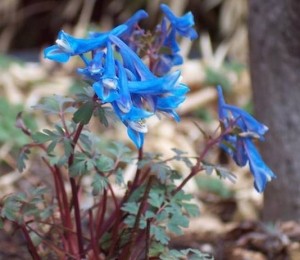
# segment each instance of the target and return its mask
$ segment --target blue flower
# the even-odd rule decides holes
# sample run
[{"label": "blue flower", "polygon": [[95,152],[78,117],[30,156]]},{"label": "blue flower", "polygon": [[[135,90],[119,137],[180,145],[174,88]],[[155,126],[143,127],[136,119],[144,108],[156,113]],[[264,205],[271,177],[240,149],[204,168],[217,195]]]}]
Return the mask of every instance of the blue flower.
[{"label": "blue flower", "polygon": [[144,140],[144,136],[148,131],[148,130],[145,119],[153,115],[153,113],[147,111],[134,106],[132,106],[130,111],[126,113],[123,112],[115,100],[112,104],[112,105],[116,114],[127,128],[127,132],[129,137],[133,141],[137,148],[141,148],[143,146]]},{"label": "blue flower", "polygon": [[44,54],[45,58],[59,62],[63,63],[68,61],[71,56],[78,55],[100,48],[104,47],[108,41],[108,37],[110,34],[114,35],[118,35],[122,33],[127,29],[127,25],[120,25],[109,32],[101,34],[101,35],[95,38],[87,39],[76,38],[68,34],[61,30],[58,35],[58,39],[56,40],[56,44],[49,47],[44,50]]},{"label": "blue flower", "polygon": [[94,81],[98,81],[103,73],[104,70],[103,63],[104,52],[102,51],[98,51],[94,53],[93,58],[92,60],[88,62],[86,67],[82,68],[78,68],[77,71],[79,74],[83,75],[85,79]]},{"label": "blue flower", "polygon": [[267,182],[276,177],[270,168],[265,164],[253,143],[253,139],[264,140],[264,134],[268,131],[268,127],[262,124],[249,114],[238,107],[226,104],[222,92],[222,88],[218,86],[218,94],[219,110],[218,108],[220,122],[221,121],[225,129],[235,127],[238,131],[233,131],[223,136],[222,142],[220,146],[233,158],[237,165],[244,166],[249,162],[250,170],[253,175],[255,180],[254,183],[255,189],[259,192],[263,192]]},{"label": "blue flower", "polygon": [[265,188],[267,182],[270,181],[276,177],[270,168],[265,164],[257,150],[255,146],[250,138],[244,138],[243,141],[244,147],[249,160],[250,170],[254,177],[254,183],[255,189],[259,192],[263,192]]},{"label": "blue flower", "polygon": [[[113,35],[116,35],[120,37],[124,40],[130,37],[133,32],[135,29],[135,27],[139,21],[148,17],[148,13],[144,10],[140,9],[142,10],[139,10],[131,16],[128,20],[123,23],[126,27],[126,29],[119,33]],[[97,37],[102,36],[107,33],[99,32],[89,32],[89,36],[93,38]]]},{"label": "blue flower", "polygon": [[165,4],[160,4],[161,10],[162,10],[171,24],[181,36],[187,37],[191,39],[192,40],[196,39],[198,36],[196,32],[192,27],[194,26],[194,18],[191,12],[186,13],[186,14],[181,17],[179,17],[175,16],[171,9],[166,5]]},{"label": "blue flower", "polygon": [[268,131],[268,127],[259,122],[252,116],[250,114],[239,108],[225,103],[223,95],[221,86],[217,86],[219,101],[219,117],[222,122],[226,125],[227,125],[231,122],[235,121],[235,123],[244,133],[244,135],[252,135],[255,137],[259,137],[262,141],[263,139],[263,135]]},{"label": "blue flower", "polygon": [[124,66],[125,67],[132,73],[137,80],[152,79],[156,77],[153,74],[149,69],[143,62],[139,56],[120,39],[114,35],[110,35],[109,38],[112,42],[118,46],[119,50],[118,50],[122,57]]},{"label": "blue flower", "polygon": [[148,18],[148,13],[145,11],[141,9],[142,10],[139,10],[135,13],[124,23],[127,27],[128,29],[123,33],[119,36],[124,40],[130,37],[135,29],[136,26],[139,21],[143,19]]},{"label": "blue flower", "polygon": [[103,74],[100,78],[101,79],[93,84],[93,88],[98,97],[104,102],[111,102],[115,100],[119,97],[118,86],[118,79],[116,75],[116,72],[114,56],[112,46],[110,42],[111,41],[107,41],[107,53],[106,53],[104,69]]},{"label": "blue flower", "polygon": [[[110,103],[116,115],[127,128],[128,135],[138,148],[142,147],[144,140],[144,136],[147,130],[146,119],[156,114],[162,113],[173,118],[178,122],[180,118],[176,112],[177,107],[185,100],[185,94],[189,91],[188,87],[180,83],[181,76],[179,71],[167,74],[172,67],[182,63],[182,58],[179,53],[179,47],[176,40],[176,33],[186,37],[193,38],[197,35],[192,28],[194,23],[191,13],[186,14],[182,17],[177,17],[163,4],[162,8],[167,16],[157,28],[154,36],[159,36],[155,39],[149,38],[142,29],[137,26],[138,21],[149,16],[144,10],[139,10],[122,25],[108,32],[89,32],[89,38],[85,39],[76,38],[62,31],[59,34],[55,45],[49,47],[44,50],[45,57],[59,62],[67,62],[71,56],[79,55],[86,66],[76,71],[90,82],[101,103]],[[148,53],[149,63],[149,68],[138,55],[139,49],[147,45],[152,50]],[[167,28],[167,18],[170,22],[171,27]]]}]

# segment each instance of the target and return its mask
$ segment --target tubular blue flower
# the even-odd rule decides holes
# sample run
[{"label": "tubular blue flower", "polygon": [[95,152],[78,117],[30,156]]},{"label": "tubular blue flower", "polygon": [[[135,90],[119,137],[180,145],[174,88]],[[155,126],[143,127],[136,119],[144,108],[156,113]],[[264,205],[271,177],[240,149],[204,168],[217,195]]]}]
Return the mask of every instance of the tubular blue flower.
[{"label": "tubular blue flower", "polygon": [[44,50],[44,54],[45,58],[59,62],[63,63],[68,61],[71,56],[78,55],[91,51],[95,49],[104,47],[108,40],[109,34],[115,35],[119,35],[127,29],[127,25],[120,25],[109,32],[101,34],[100,36],[95,38],[87,39],[76,38],[68,34],[61,30],[58,35],[58,39],[56,40],[56,44],[49,47]]},{"label": "tubular blue flower", "polygon": [[118,79],[116,75],[116,72],[114,56],[112,46],[109,40],[107,43],[107,54],[106,52],[104,71],[99,81],[95,82],[93,85],[94,90],[99,98],[104,102],[111,102],[115,100],[119,97],[118,86]]},{"label": "tubular blue flower", "polygon": [[[139,21],[143,19],[148,18],[148,14],[145,10],[141,9],[135,13],[126,21],[122,24],[128,27],[124,30],[118,34],[114,34],[122,38],[124,40],[131,36],[134,30],[136,25]],[[106,33],[96,32],[89,32],[89,36],[93,38],[101,36]]]},{"label": "tubular blue flower", "polygon": [[127,128],[127,133],[130,139],[134,142],[135,146],[139,149],[143,146],[144,142],[144,133],[142,133],[138,131],[135,130],[129,126]]},{"label": "tubular blue flower", "polygon": [[131,36],[135,28],[135,27],[139,21],[143,19],[148,18],[148,13],[144,10],[140,9],[142,10],[139,10],[135,13],[124,23],[127,27],[127,30],[119,36],[123,39],[124,40],[125,40]]},{"label": "tubular blue flower", "polygon": [[264,125],[259,122],[252,116],[243,110],[239,108],[225,103],[223,95],[221,86],[217,86],[219,101],[219,117],[224,124],[227,125],[229,124],[229,121],[236,121],[236,125],[242,129],[245,135],[246,134],[257,136],[262,140],[263,140],[263,135],[268,131],[268,127]]},{"label": "tubular blue flower", "polygon": [[224,97],[222,92],[222,88],[218,85],[219,109],[218,108],[219,118],[225,128],[232,127],[237,127],[239,132],[233,132],[223,136],[223,141],[220,146],[223,150],[229,154],[239,166],[245,166],[249,161],[250,170],[254,178],[254,187],[259,192],[263,192],[267,182],[276,177],[270,168],[265,164],[253,143],[253,139],[257,138],[264,141],[264,135],[268,129],[267,127],[256,120],[256,119],[246,112],[239,108],[225,103]]},{"label": "tubular blue flower", "polygon": [[224,135],[223,141],[220,146],[224,151],[225,151],[231,156],[238,166],[242,167],[246,165],[248,161],[248,157],[245,151],[244,145],[243,142],[243,138],[241,138],[235,135],[226,135],[225,137]]},{"label": "tubular blue flower", "polygon": [[164,46],[169,48],[173,54],[174,54],[180,51],[180,48],[177,42],[176,37],[176,29],[172,28],[170,32],[167,36],[164,42]]},{"label": "tubular blue flower", "polygon": [[78,67],[77,72],[82,75],[87,79],[91,79],[90,80],[96,81],[100,80],[100,76],[102,75],[104,69],[103,66],[103,61],[104,53],[103,51],[99,51],[95,53],[93,59],[87,64],[89,65],[84,68],[79,68]]},{"label": "tubular blue flower", "polygon": [[123,61],[124,67],[128,68],[132,73],[136,76],[137,80],[153,79],[155,77],[151,71],[149,69],[143,62],[139,56],[131,49],[120,39],[114,35],[110,35],[109,37],[112,42],[118,46],[120,54],[121,54]]},{"label": "tubular blue flower", "polygon": [[270,168],[265,164],[257,150],[255,146],[250,138],[245,138],[243,141],[245,148],[245,150],[249,159],[250,171],[251,171],[253,175],[255,180],[254,183],[255,189],[259,192],[263,192],[265,188],[267,182],[271,181],[272,179],[276,178],[276,177]]},{"label": "tubular blue flower", "polygon": [[130,93],[145,94],[149,94],[153,95],[156,94],[161,94],[169,92],[175,89],[175,86],[177,86],[180,80],[181,76],[181,72],[180,71],[176,71],[163,77],[155,77],[147,80],[139,81],[130,81],[128,84]]},{"label": "tubular blue flower", "polygon": [[127,132],[129,137],[133,141],[137,148],[141,148],[143,144],[144,140],[144,135],[148,130],[145,119],[153,115],[153,113],[149,112],[146,111],[137,107],[132,106],[130,111],[127,113],[123,113],[116,102],[113,102],[112,105],[116,114],[127,128]]},{"label": "tubular blue flower", "polygon": [[120,110],[124,113],[128,113],[131,109],[133,104],[132,103],[131,96],[128,87],[128,81],[127,77],[126,72],[121,63],[117,61],[118,70],[119,82],[119,97],[116,101],[117,104]]},{"label": "tubular blue flower", "polygon": [[162,54],[162,56],[161,54],[157,63],[156,63],[154,68],[155,74],[160,76],[163,75],[164,75],[170,71],[172,67],[179,65],[180,65],[183,63],[183,59],[181,55],[177,54]]},{"label": "tubular blue flower", "polygon": [[189,12],[180,17],[175,16],[171,9],[166,5],[164,4],[160,4],[161,10],[162,10],[171,24],[176,30],[182,36],[190,38],[192,40],[196,39],[198,36],[196,32],[192,27],[194,26],[194,20],[193,16],[191,12]]}]

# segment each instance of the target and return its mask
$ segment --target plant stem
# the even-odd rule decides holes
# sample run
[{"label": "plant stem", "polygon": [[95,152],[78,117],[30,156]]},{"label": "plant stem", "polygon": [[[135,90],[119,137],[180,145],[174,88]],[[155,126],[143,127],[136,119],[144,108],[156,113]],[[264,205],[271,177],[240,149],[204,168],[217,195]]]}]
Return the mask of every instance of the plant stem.
[{"label": "plant stem", "polygon": [[27,246],[29,251],[31,255],[34,260],[37,260],[41,259],[37,252],[36,248],[32,241],[28,231],[27,230],[25,225],[23,225],[22,224],[21,229],[24,235],[27,242]]},{"label": "plant stem", "polygon": [[101,237],[101,232],[105,214],[106,210],[107,200],[107,190],[104,190],[102,199],[99,204],[98,209],[97,219],[96,224],[96,241],[98,241]]},{"label": "plant stem", "polygon": [[150,236],[151,220],[149,219],[147,219],[146,234],[146,238],[145,253],[145,260],[148,260],[149,259],[149,255],[150,243],[151,242],[150,237]]},{"label": "plant stem", "polygon": [[[64,233],[65,239],[63,239],[64,243],[65,246],[65,250],[69,251],[72,255],[76,253],[76,246],[74,242],[76,243],[74,239],[75,238],[74,234],[69,231],[73,229],[73,225],[69,210],[67,209],[69,208],[68,203],[66,192],[61,174],[60,169],[56,166],[52,167],[48,161],[43,157],[42,158],[42,159],[52,173],[54,181],[56,191],[56,195],[60,212],[61,217],[61,221],[64,228]],[[67,243],[68,247],[66,247]]]},{"label": "plant stem", "polygon": [[[74,206],[74,211],[76,226],[78,245],[78,246],[80,258],[85,258],[85,256],[83,244],[83,239],[82,235],[81,222],[80,209],[78,197],[78,189],[75,178],[70,176],[70,171],[69,173],[69,177],[71,185],[72,195],[72,203]],[[73,139],[72,142],[72,152],[69,157],[68,162],[68,167],[69,171],[74,161],[74,158],[75,148],[79,138],[84,126],[81,122],[78,126]]]},{"label": "plant stem", "polygon": [[217,144],[222,140],[224,136],[231,132],[233,126],[230,126],[222,133],[217,137],[208,141],[204,149],[200,155],[197,158],[196,164],[193,166],[190,173],[174,191],[173,189],[172,195],[174,195],[180,191],[190,179],[196,175],[199,171],[203,170],[201,163],[204,159],[206,155],[213,146]]},{"label": "plant stem", "polygon": [[147,201],[148,196],[150,191],[153,178],[153,176],[150,176],[147,183],[143,197],[141,201],[140,206],[137,213],[135,220],[134,227],[133,227],[131,239],[129,243],[129,247],[128,247],[125,260],[129,260],[131,255],[132,249],[137,238],[140,221],[141,216]]},{"label": "plant stem", "polygon": [[138,158],[137,167],[138,167],[136,172],[135,177],[132,184],[131,191],[130,193],[132,193],[133,189],[134,190],[138,183],[140,176],[141,172],[141,168],[140,170],[138,163],[143,159],[143,147],[141,147],[138,151]]},{"label": "plant stem", "polygon": [[99,252],[96,240],[95,241],[94,226],[93,213],[91,209],[89,211],[89,226],[90,230],[91,244],[92,250],[94,254],[94,258],[92,258],[98,260],[99,258]]}]

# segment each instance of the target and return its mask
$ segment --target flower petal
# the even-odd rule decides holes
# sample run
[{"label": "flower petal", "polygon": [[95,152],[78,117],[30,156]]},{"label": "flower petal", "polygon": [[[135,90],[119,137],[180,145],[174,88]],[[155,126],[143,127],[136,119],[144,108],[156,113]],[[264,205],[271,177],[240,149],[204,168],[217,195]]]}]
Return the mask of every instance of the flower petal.
[{"label": "flower petal", "polygon": [[263,192],[265,188],[267,182],[273,180],[271,179],[276,178],[275,174],[272,171],[264,162],[261,157],[251,139],[247,138],[244,141],[246,153],[247,153],[249,159],[250,169],[255,179],[254,184],[255,187],[258,192]]}]

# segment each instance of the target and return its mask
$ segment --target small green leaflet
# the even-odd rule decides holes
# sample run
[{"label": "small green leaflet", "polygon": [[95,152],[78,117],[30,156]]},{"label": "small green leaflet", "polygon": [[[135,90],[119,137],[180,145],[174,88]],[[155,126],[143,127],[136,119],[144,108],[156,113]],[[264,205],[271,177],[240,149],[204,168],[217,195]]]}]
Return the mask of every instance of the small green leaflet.
[{"label": "small green leaflet", "polygon": [[93,178],[92,185],[92,192],[93,196],[96,196],[102,192],[107,187],[108,183],[108,182],[107,178],[98,174],[95,174]]},{"label": "small green leaflet", "polygon": [[163,227],[152,225],[151,224],[150,233],[150,234],[154,236],[155,240],[161,243],[162,244],[166,245],[168,244],[170,239],[167,235],[166,232]]},{"label": "small green leaflet", "polygon": [[94,103],[93,101],[89,101],[80,106],[78,110],[74,113],[73,120],[75,123],[88,124],[93,114],[94,108]]},{"label": "small green leaflet", "polygon": [[25,163],[28,159],[28,155],[30,154],[30,150],[24,147],[20,152],[17,160],[17,167],[19,171],[19,172],[23,172],[26,167],[26,164]]}]

